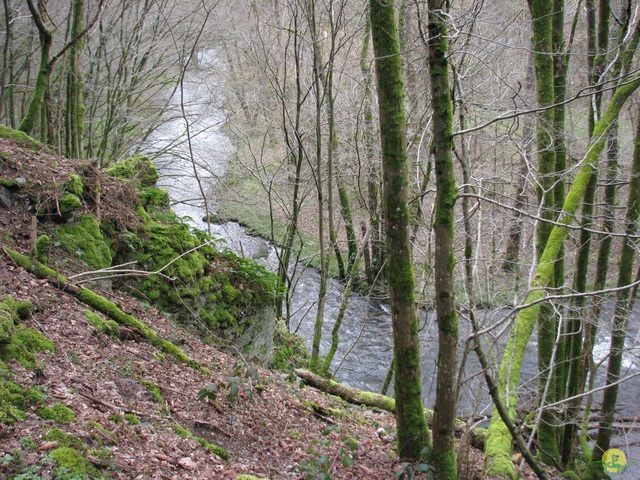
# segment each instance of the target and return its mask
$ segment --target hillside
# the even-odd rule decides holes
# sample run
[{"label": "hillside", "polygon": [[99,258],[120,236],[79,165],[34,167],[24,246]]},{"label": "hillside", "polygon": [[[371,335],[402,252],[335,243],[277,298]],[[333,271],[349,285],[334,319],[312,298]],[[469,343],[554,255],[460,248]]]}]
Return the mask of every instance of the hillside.
[{"label": "hillside", "polygon": [[[389,413],[352,406],[289,379],[285,373],[256,367],[251,361],[244,362],[202,340],[202,330],[177,324],[179,305],[170,315],[153,307],[170,296],[160,291],[157,299],[137,300],[120,287],[122,281],[99,279],[79,285],[86,277],[73,275],[110,265],[87,265],[96,258],[82,257],[89,245],[77,244],[75,252],[56,240],[65,225],[76,224],[98,212],[102,225],[117,225],[119,232],[138,229],[140,220],[133,210],[138,201],[130,183],[97,171],[89,162],[56,157],[25,141],[0,139],[0,247],[6,251],[0,251],[0,414],[0,478],[92,478],[233,479],[249,473],[260,478],[322,478],[325,471],[333,478],[390,479],[402,465],[393,452],[393,417]],[[143,324],[119,324],[78,297],[83,286],[115,303],[122,318],[139,320]],[[38,259],[45,260],[54,273],[68,277],[40,278],[21,267],[5,252],[14,251],[31,257],[34,243]],[[204,274],[195,279],[219,277],[226,264],[222,261],[207,265]],[[79,177],[89,192],[101,192],[99,201],[85,193],[70,193],[75,177]],[[118,261],[118,246],[106,241],[111,251],[99,253]],[[66,213],[72,195],[79,199]],[[53,238],[48,252],[45,235]],[[229,282],[238,291],[244,286]]]}]

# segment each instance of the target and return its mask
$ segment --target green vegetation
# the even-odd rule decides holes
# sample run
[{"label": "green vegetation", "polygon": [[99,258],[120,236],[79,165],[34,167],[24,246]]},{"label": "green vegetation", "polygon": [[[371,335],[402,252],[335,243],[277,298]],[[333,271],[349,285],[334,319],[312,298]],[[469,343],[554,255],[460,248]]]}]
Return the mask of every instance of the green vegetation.
[{"label": "green vegetation", "polygon": [[39,151],[42,147],[40,143],[25,133],[21,131],[15,130],[11,128],[6,126],[0,125],[0,138],[4,138],[11,139],[19,141],[24,142],[27,147],[35,151]]},{"label": "green vegetation", "polygon": [[109,319],[105,319],[100,315],[89,310],[85,310],[84,314],[88,321],[100,332],[110,336],[118,338],[120,334],[120,328],[117,322]]},{"label": "green vegetation", "polygon": [[18,321],[22,318],[26,318],[34,308],[32,304],[25,302],[16,302],[12,297],[8,296],[3,299],[0,303],[0,360],[7,362],[14,360],[18,361],[24,368],[32,369],[36,367],[37,361],[34,354],[40,351],[45,350],[54,351],[56,346],[39,332],[32,328],[28,328],[18,324]]},{"label": "green vegetation", "polygon": [[68,447],[61,447],[52,451],[51,455],[60,467],[64,467],[67,471],[73,475],[86,475],[89,470],[89,463],[79,451]]},{"label": "green vegetation", "polygon": [[112,260],[112,254],[108,243],[101,232],[100,227],[95,218],[90,215],[81,215],[78,221],[61,226],[57,232],[56,239],[60,242],[60,246],[70,253],[75,255],[91,268],[98,269],[102,269],[111,266]]},{"label": "green vegetation", "polygon": [[59,209],[59,213],[63,215],[71,212],[75,210],[80,207],[82,203],[80,199],[77,195],[70,193],[66,193],[60,198],[58,203]]},{"label": "green vegetation", "polygon": [[84,190],[84,186],[82,180],[80,176],[76,174],[71,174],[68,181],[65,184],[65,190],[69,193],[77,196],[81,196]]},{"label": "green vegetation", "polygon": [[37,238],[36,245],[35,254],[36,258],[40,263],[47,264],[49,263],[50,256],[51,252],[52,244],[51,238],[47,235],[42,235]]},{"label": "green vegetation", "polygon": [[160,404],[164,410],[169,413],[169,408],[163,396],[160,388],[152,382],[143,379],[141,382],[146,388],[147,390],[159,405]]},{"label": "green vegetation", "polygon": [[229,456],[228,452],[222,448],[216,445],[209,443],[206,439],[193,435],[193,433],[188,430],[180,425],[176,424],[172,424],[171,426],[175,433],[182,438],[188,438],[195,441],[204,448],[224,460],[228,460]]},{"label": "green vegetation", "polygon": [[289,333],[289,332],[284,322],[279,321],[274,335],[274,343],[273,356],[270,367],[290,374],[296,368],[308,368],[309,355],[303,338],[297,335]]},{"label": "green vegetation", "polygon": [[147,155],[140,155],[118,162],[106,170],[110,175],[118,178],[128,180],[135,180],[138,187],[151,187],[155,185],[158,179],[158,174],[154,163]]},{"label": "green vegetation", "polygon": [[59,446],[64,447],[72,448],[77,450],[81,450],[86,449],[86,447],[82,440],[76,436],[65,432],[59,428],[52,428],[43,436],[44,440],[52,442],[57,442]]},{"label": "green vegetation", "polygon": [[58,423],[65,424],[72,423],[75,419],[75,412],[69,408],[61,404],[57,404],[51,407],[47,406],[43,407],[37,410],[38,416],[45,420],[52,420]]}]

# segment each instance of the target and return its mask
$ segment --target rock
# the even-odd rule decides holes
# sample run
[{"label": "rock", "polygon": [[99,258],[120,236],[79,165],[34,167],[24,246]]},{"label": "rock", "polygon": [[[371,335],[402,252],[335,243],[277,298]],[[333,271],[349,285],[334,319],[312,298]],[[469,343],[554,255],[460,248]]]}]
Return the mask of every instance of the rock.
[{"label": "rock", "polygon": [[236,337],[229,339],[248,361],[250,361],[255,358],[263,365],[269,364],[273,356],[273,341],[276,325],[276,318],[274,309],[270,306],[265,306],[260,309],[252,316],[243,320],[242,325],[247,325],[243,333]]},{"label": "rock", "polygon": [[269,255],[270,248],[266,241],[261,241],[256,245],[255,250],[252,255],[252,258],[255,259],[267,258]]},{"label": "rock", "polygon": [[11,192],[6,188],[5,187],[0,185],[0,206],[1,206],[7,210],[11,210],[12,204],[13,204]]}]

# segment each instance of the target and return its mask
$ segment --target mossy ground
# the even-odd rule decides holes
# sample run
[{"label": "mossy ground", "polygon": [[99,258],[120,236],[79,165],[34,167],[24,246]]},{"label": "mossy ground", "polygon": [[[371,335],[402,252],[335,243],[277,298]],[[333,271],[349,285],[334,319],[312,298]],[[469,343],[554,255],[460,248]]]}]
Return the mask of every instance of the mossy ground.
[{"label": "mossy ground", "polygon": [[108,242],[103,235],[101,231],[100,226],[93,216],[84,214],[80,216],[77,222],[66,224],[60,227],[56,237],[61,247],[70,253],[75,255],[90,267],[94,269],[103,269],[111,266],[112,260],[112,253]]}]

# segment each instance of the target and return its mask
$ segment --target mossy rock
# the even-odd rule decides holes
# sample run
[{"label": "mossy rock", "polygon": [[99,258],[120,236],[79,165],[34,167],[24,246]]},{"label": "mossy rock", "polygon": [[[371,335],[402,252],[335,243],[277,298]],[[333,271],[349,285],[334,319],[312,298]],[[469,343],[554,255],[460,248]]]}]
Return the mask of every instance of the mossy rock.
[{"label": "mossy rock", "polygon": [[72,212],[81,206],[82,206],[82,202],[78,196],[72,193],[65,193],[58,203],[60,214],[63,216]]},{"label": "mossy rock", "polygon": [[0,138],[3,138],[15,140],[23,142],[29,148],[35,151],[39,151],[41,149],[42,145],[37,141],[25,133],[11,128],[6,126],[0,125]]},{"label": "mossy rock", "polygon": [[80,176],[76,174],[71,174],[68,181],[65,184],[65,190],[69,193],[79,196],[83,195],[84,187],[83,182]]},{"label": "mossy rock", "polygon": [[118,178],[129,180],[135,180],[139,187],[153,187],[156,183],[158,179],[158,173],[155,165],[149,157],[145,155],[139,155],[116,163],[111,167],[107,169],[107,173]]},{"label": "mossy rock", "polygon": [[75,255],[86,264],[90,267],[96,269],[102,269],[111,266],[112,260],[112,255],[111,250],[104,236],[103,236],[98,223],[95,218],[90,215],[81,215],[79,219],[75,222],[61,226],[58,231],[57,239],[63,249]]},{"label": "mossy rock", "polygon": [[69,408],[65,406],[60,404],[55,405],[50,407],[46,406],[41,408],[37,410],[37,414],[44,420],[52,420],[58,423],[64,424],[68,424],[72,423],[75,419],[75,412]]},{"label": "mossy rock", "polygon": [[38,261],[44,264],[48,264],[49,262],[52,245],[52,239],[47,235],[41,235],[36,242],[35,256]]},{"label": "mossy rock", "polygon": [[142,204],[146,208],[158,208],[165,209],[170,207],[170,198],[167,190],[153,187],[143,187],[138,190],[138,196]]}]

